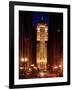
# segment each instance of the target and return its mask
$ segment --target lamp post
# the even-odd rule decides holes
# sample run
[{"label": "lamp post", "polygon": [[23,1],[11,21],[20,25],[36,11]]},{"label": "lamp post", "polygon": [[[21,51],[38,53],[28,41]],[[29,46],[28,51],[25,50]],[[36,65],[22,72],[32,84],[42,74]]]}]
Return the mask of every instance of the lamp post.
[{"label": "lamp post", "polygon": [[23,67],[24,73],[23,71],[24,75],[25,76],[26,71],[25,73],[26,69],[28,60],[28,58],[24,57],[26,58],[21,58],[21,60]]}]

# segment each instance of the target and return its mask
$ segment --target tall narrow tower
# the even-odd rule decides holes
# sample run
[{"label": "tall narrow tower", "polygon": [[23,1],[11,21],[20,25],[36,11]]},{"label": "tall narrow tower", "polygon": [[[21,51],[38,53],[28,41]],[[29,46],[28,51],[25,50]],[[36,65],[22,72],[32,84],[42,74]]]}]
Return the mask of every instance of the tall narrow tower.
[{"label": "tall narrow tower", "polygon": [[48,62],[47,57],[48,54],[47,53],[47,48],[48,34],[48,28],[47,24],[43,21],[43,17],[40,23],[38,23],[37,28],[37,37],[36,41],[37,41],[36,51],[37,51],[36,55],[37,59],[37,65],[39,69],[39,70],[44,71],[47,69],[47,60]]}]

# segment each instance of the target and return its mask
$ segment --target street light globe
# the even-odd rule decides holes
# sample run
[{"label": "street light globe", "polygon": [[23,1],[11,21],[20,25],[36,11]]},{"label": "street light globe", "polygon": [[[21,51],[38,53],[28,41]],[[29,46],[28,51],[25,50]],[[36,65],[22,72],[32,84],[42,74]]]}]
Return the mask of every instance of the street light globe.
[{"label": "street light globe", "polygon": [[32,67],[34,67],[34,64],[31,64]]},{"label": "street light globe", "polygon": [[27,58],[24,59],[26,63],[28,60]]},{"label": "street light globe", "polygon": [[21,58],[21,62],[24,62],[24,58]]},{"label": "street light globe", "polygon": [[54,69],[57,69],[59,67],[55,66]]},{"label": "street light globe", "polygon": [[34,69],[37,70],[37,67],[34,66]]},{"label": "street light globe", "polygon": [[44,72],[40,72],[40,77],[44,77]]},{"label": "street light globe", "polygon": [[60,69],[62,66],[63,65],[59,65]]},{"label": "street light globe", "polygon": [[24,67],[20,67],[21,71],[23,68]]},{"label": "street light globe", "polygon": [[29,71],[32,71],[31,67],[30,69],[29,67]]}]

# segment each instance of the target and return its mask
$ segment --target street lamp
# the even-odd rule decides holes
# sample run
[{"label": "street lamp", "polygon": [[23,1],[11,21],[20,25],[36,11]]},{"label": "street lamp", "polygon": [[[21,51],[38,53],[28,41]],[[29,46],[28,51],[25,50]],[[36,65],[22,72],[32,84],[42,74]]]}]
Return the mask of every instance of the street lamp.
[{"label": "street lamp", "polygon": [[34,64],[31,64],[32,67],[34,67]]},{"label": "street lamp", "polygon": [[20,67],[21,71],[23,68],[24,67]]},{"label": "street lamp", "polygon": [[62,66],[63,65],[59,65],[60,69]]},{"label": "street lamp", "polygon": [[28,60],[28,58],[25,58],[24,61],[27,62]]},{"label": "street lamp", "polygon": [[54,69],[57,69],[59,67],[55,66],[54,65]]},{"label": "street lamp", "polygon": [[27,62],[28,60],[28,58],[21,58],[21,62]]},{"label": "street lamp", "polygon": [[21,62],[24,62],[24,58],[21,58]]},{"label": "street lamp", "polygon": [[21,58],[22,66],[23,67],[20,67],[21,71],[22,69],[25,76],[26,71],[27,70],[25,70],[27,66],[28,58],[24,57],[26,58]]},{"label": "street lamp", "polygon": [[40,77],[44,77],[44,72],[40,72]]},{"label": "street lamp", "polygon": [[37,67],[34,66],[34,69],[37,70]]}]

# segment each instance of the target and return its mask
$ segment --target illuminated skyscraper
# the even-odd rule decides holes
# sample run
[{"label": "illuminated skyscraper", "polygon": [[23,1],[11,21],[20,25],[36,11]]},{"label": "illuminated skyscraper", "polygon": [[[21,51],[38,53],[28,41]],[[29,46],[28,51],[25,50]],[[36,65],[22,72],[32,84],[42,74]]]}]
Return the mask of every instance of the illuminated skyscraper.
[{"label": "illuminated skyscraper", "polygon": [[47,48],[48,34],[48,28],[47,24],[43,21],[43,16],[41,22],[37,24],[37,40],[36,38],[37,43],[36,47],[37,53],[36,55],[37,59],[37,65],[40,70],[43,71],[47,69],[47,54],[48,56],[47,52]]}]

